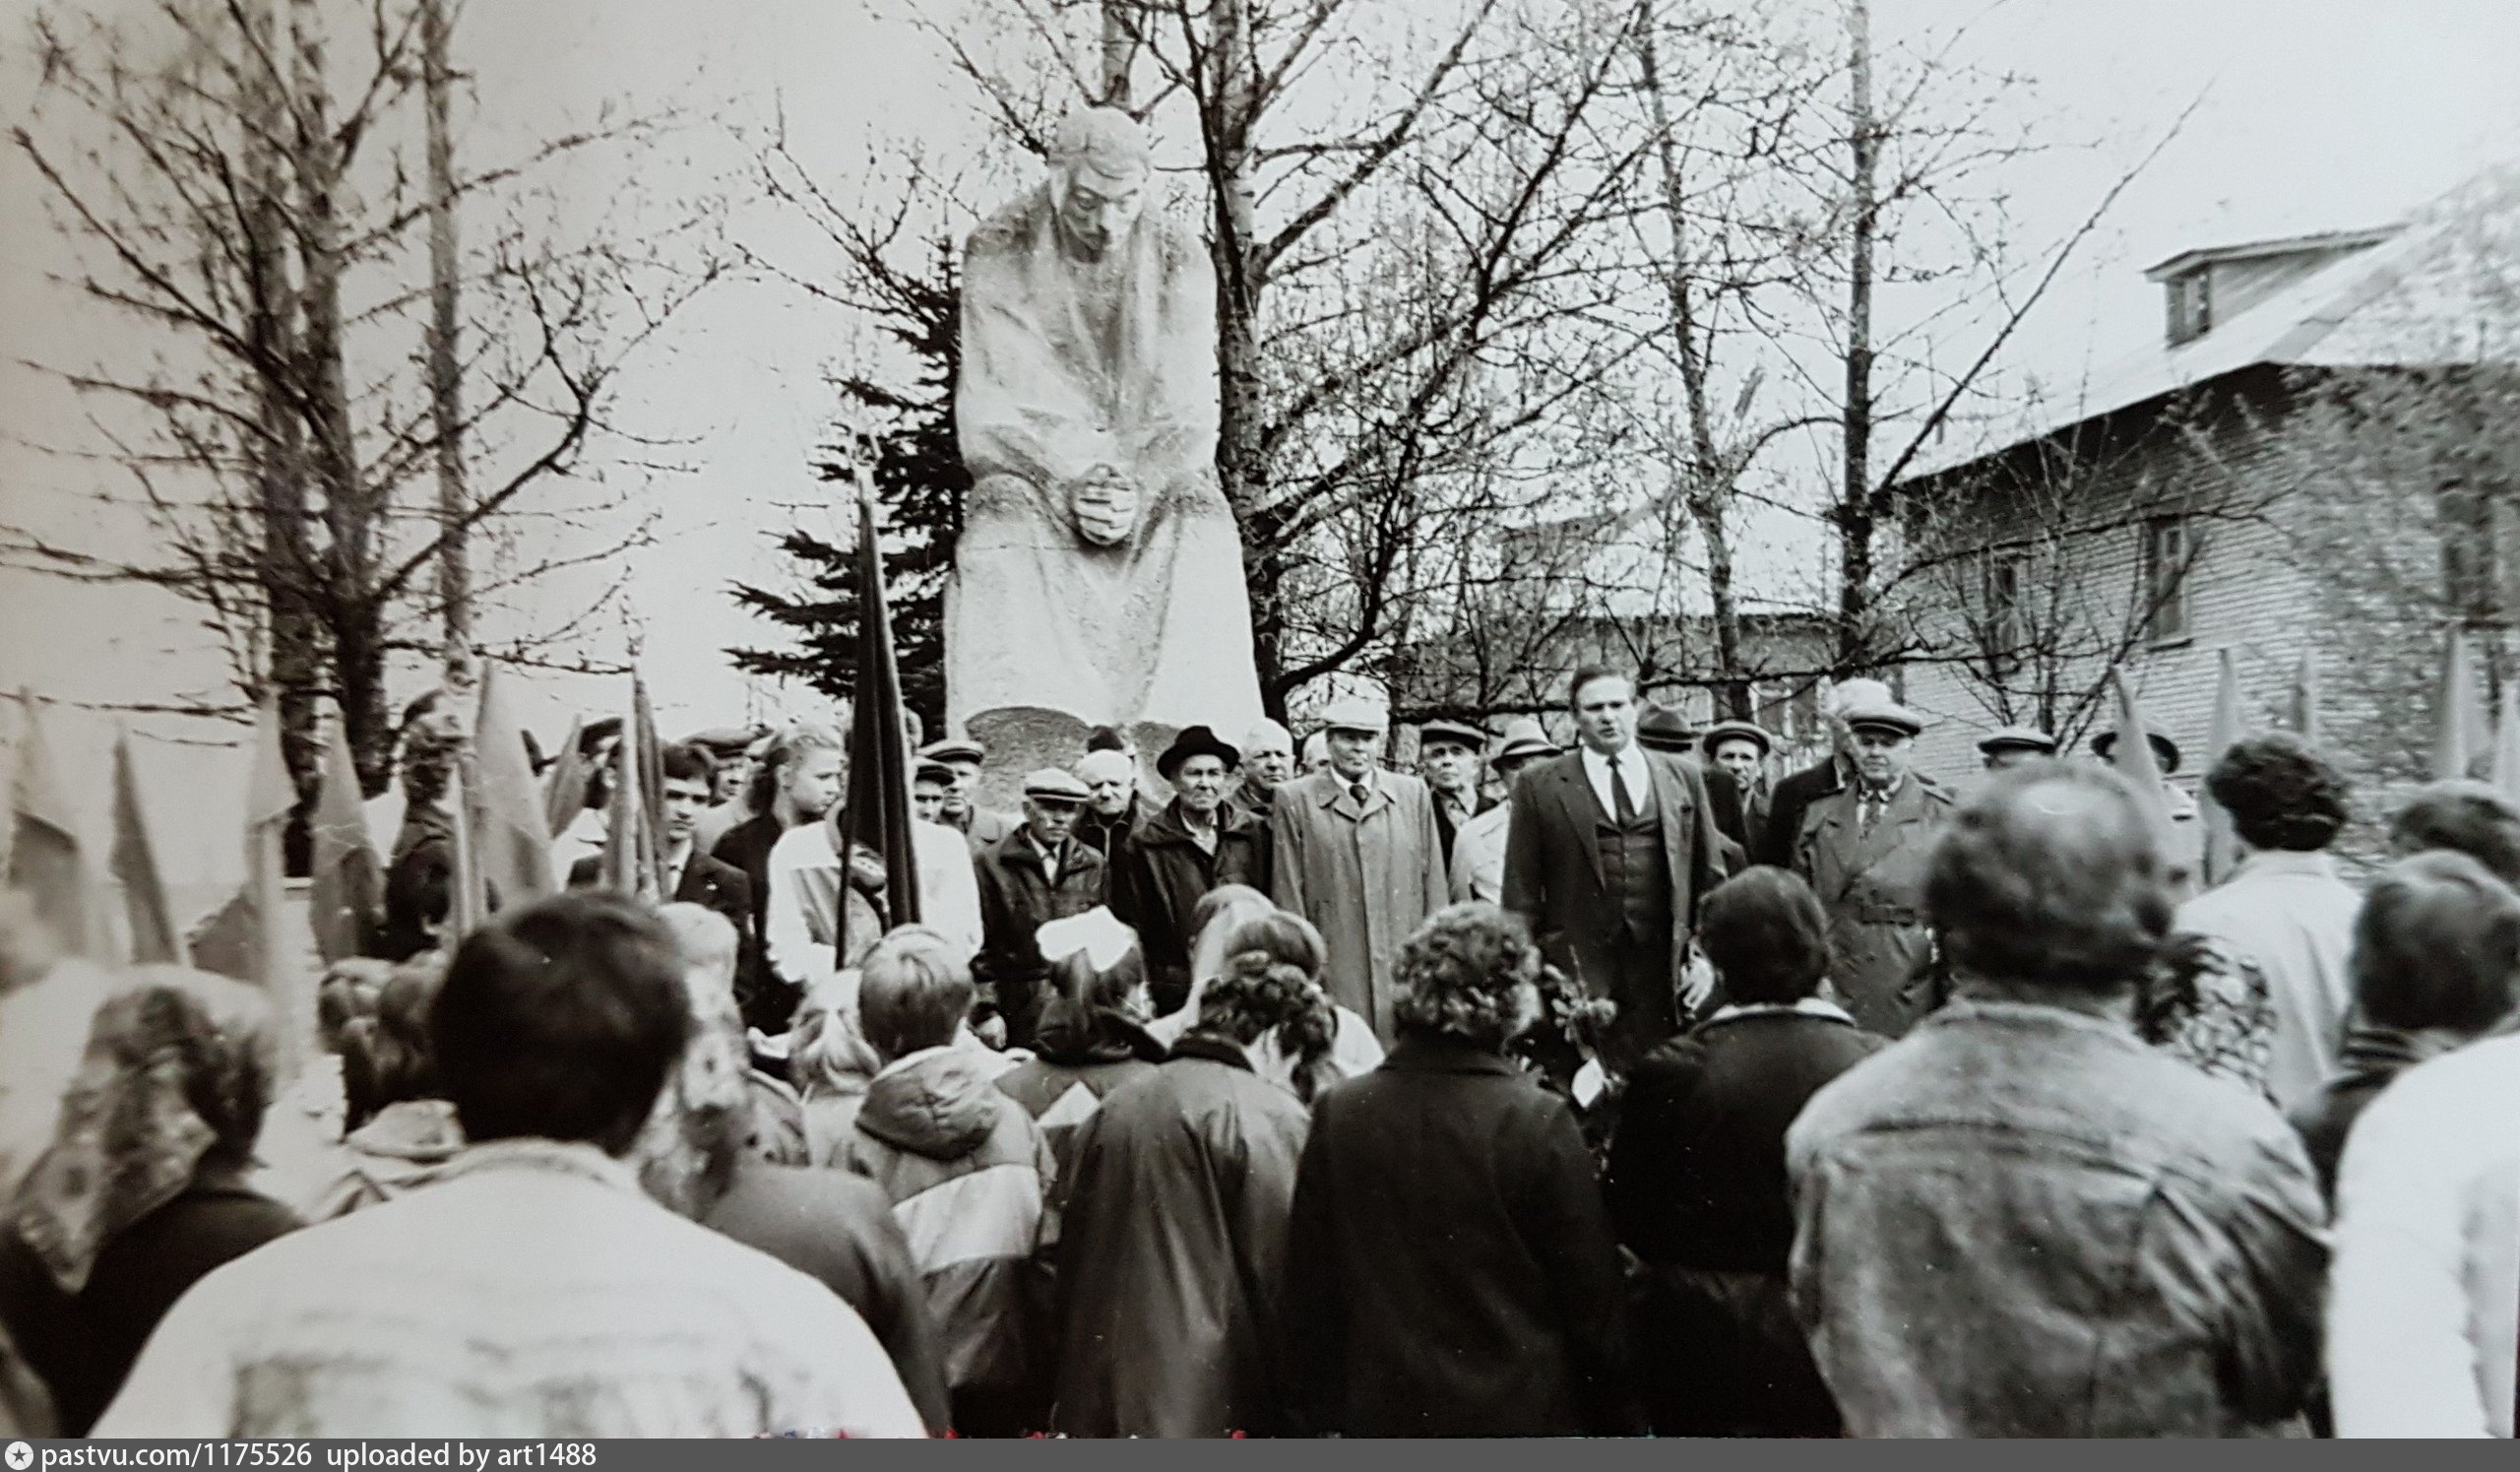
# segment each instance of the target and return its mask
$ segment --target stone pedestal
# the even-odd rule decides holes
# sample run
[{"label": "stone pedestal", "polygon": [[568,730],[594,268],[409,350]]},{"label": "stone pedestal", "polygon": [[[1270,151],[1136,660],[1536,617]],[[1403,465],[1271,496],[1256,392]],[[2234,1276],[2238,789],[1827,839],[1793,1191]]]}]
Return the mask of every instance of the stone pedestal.
[{"label": "stone pedestal", "polygon": [[[1092,727],[1071,714],[1032,706],[994,709],[969,718],[966,733],[988,752],[975,800],[981,807],[1009,812],[1020,810],[1022,777],[1044,766],[1072,770],[1083,755]],[[1142,793],[1151,802],[1168,800],[1170,794],[1155,776],[1154,763],[1177,734],[1176,728],[1146,721],[1130,729],[1139,750]]]}]

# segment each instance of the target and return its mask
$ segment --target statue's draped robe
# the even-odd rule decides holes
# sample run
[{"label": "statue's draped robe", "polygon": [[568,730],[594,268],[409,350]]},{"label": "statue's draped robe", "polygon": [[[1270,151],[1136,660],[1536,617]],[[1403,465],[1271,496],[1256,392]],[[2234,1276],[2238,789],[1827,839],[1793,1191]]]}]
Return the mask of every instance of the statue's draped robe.
[{"label": "statue's draped robe", "polygon": [[[962,453],[973,480],[946,603],[947,722],[956,728],[990,709],[1027,706],[1065,712],[1088,724],[1247,727],[1262,716],[1237,531],[1213,467],[1219,422],[1214,276],[1199,240],[1152,208],[1095,263],[1075,262],[1062,255],[1046,185],[1015,201],[971,235],[964,269],[961,370],[956,403]],[[1102,462],[1115,466],[1139,487],[1137,522],[1119,544],[1098,546],[1078,533],[1068,503],[1068,482]]]}]

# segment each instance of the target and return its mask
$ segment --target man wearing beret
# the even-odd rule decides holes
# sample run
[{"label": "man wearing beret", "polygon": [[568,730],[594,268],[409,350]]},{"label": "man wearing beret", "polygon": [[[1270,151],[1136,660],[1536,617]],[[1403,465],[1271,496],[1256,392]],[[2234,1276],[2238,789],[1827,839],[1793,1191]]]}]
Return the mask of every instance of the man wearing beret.
[{"label": "man wearing beret", "polygon": [[1334,1001],[1367,1019],[1386,1048],[1397,1040],[1392,963],[1401,942],[1449,900],[1432,800],[1422,780],[1381,768],[1379,759],[1388,726],[1387,713],[1369,702],[1351,699],[1334,704],[1323,719],[1330,767],[1281,786],[1272,811],[1272,892],[1278,906],[1307,919],[1321,931],[1328,951],[1322,982]]},{"label": "man wearing beret", "polygon": [[1040,1010],[1041,983],[1048,973],[1036,936],[1041,924],[1082,914],[1103,903],[1107,894],[1102,857],[1073,837],[1073,829],[1091,795],[1083,782],[1064,771],[1042,768],[1024,779],[1024,822],[978,854],[975,860],[983,940],[971,969],[1006,1023],[1008,1046],[1030,1046]]},{"label": "man wearing beret", "polygon": [[1235,883],[1259,887],[1265,829],[1225,800],[1230,776],[1243,757],[1205,726],[1186,727],[1157,759],[1157,774],[1175,790],[1173,800],[1145,818],[1110,862],[1108,889],[1111,914],[1137,930],[1156,1015],[1167,1015],[1187,1002],[1195,912],[1201,897],[1222,884]]},{"label": "man wearing beret", "polygon": [[1017,820],[1006,814],[977,807],[974,795],[986,758],[984,748],[973,740],[948,738],[931,743],[917,752],[922,761],[938,762],[952,772],[955,780],[945,795],[938,821],[965,835],[975,858],[1015,830]]},{"label": "man wearing beret", "polygon": [[1840,999],[1861,1028],[1884,1036],[1898,1038],[1942,1000],[1934,944],[1922,909],[1930,854],[1954,802],[1950,793],[1911,769],[1914,742],[1922,719],[1888,698],[1858,700],[1843,708],[1841,718],[1853,751],[1847,786],[1803,808],[1790,866],[1812,885],[1828,916],[1833,964],[1830,979]]}]

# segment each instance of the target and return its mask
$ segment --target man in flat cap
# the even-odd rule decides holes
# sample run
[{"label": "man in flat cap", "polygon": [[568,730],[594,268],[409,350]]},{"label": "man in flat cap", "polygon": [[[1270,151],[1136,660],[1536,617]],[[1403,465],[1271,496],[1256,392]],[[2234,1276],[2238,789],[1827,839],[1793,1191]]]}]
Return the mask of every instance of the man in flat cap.
[{"label": "man in flat cap", "polygon": [[954,770],[942,763],[921,757],[914,765],[913,788],[913,815],[921,822],[942,824],[944,804],[958,780]]},{"label": "man in flat cap", "polygon": [[1805,807],[1814,801],[1844,789],[1853,779],[1855,756],[1853,740],[1844,724],[1843,712],[1856,704],[1890,701],[1892,692],[1884,682],[1869,678],[1853,678],[1837,682],[1827,693],[1822,709],[1832,746],[1828,759],[1779,780],[1772,793],[1768,822],[1762,833],[1754,835],[1749,854],[1753,863],[1791,868]]},{"label": "man in flat cap", "polygon": [[1703,775],[1694,762],[1641,747],[1635,739],[1639,712],[1633,680],[1615,670],[1589,665],[1572,675],[1567,694],[1581,745],[1578,751],[1536,764],[1519,777],[1513,791],[1500,903],[1523,919],[1544,955],[1593,996],[1615,1002],[1618,1015],[1601,1044],[1603,1067],[1617,1075],[1676,1033],[1707,996],[1712,975],[1691,959],[1698,900],[1725,877],[1721,834],[1714,822]]},{"label": "man in flat cap", "polygon": [[1739,797],[1745,850],[1748,841],[1763,832],[1770,811],[1770,796],[1765,763],[1773,748],[1773,738],[1765,729],[1750,721],[1731,720],[1714,725],[1700,737],[1700,748],[1709,775],[1720,772],[1732,782]]},{"label": "man in flat cap", "polygon": [[1428,787],[1435,805],[1441,853],[1449,872],[1449,862],[1459,829],[1485,807],[1480,792],[1480,758],[1487,739],[1479,729],[1462,722],[1440,719],[1424,723],[1419,729],[1418,771]]},{"label": "man in flat cap", "polygon": [[1991,774],[2055,754],[2057,744],[2053,736],[2034,727],[2016,725],[2002,728],[1978,740],[1977,747],[1984,760],[1984,769]]},{"label": "man in flat cap", "polygon": [[1308,919],[1321,932],[1329,950],[1323,980],[1332,999],[1368,1020],[1386,1047],[1396,1042],[1392,963],[1400,942],[1449,900],[1433,801],[1424,782],[1378,765],[1389,717],[1369,701],[1344,700],[1332,706],[1322,720],[1331,767],[1281,786],[1272,815],[1272,893],[1280,907]]},{"label": "man in flat cap", "polygon": [[[2182,751],[2170,736],[2147,726],[2145,740],[2160,778],[2160,791],[2173,826],[2165,851],[2174,890],[2184,899],[2194,894],[2202,869],[2205,837],[2198,804],[2186,791],[2169,780],[2181,767]],[[2088,748],[2101,760],[2132,777],[2131,770],[2116,760],[2118,733],[2113,728],[2101,730],[2092,739]]]},{"label": "man in flat cap", "polygon": [[946,738],[929,744],[918,752],[919,761],[940,764],[954,775],[939,810],[938,822],[963,834],[976,857],[1014,830],[1017,820],[1008,814],[982,808],[976,805],[975,795],[985,760],[985,750],[978,742],[960,738]]},{"label": "man in flat cap", "polygon": [[1237,527],[1215,478],[1219,414],[1215,277],[1197,230],[1148,204],[1157,183],[1146,130],[1119,110],[1089,106],[1067,116],[1051,141],[1048,177],[972,232],[963,267],[961,360],[955,403],[962,457],[972,478],[945,605],[947,721],[960,729],[989,710],[1026,708],[1064,712],[1089,725],[1220,723],[1235,731],[1262,716]]},{"label": "man in flat cap", "polygon": [[[1497,905],[1501,900],[1511,808],[1510,801],[1492,803],[1470,820],[1455,836],[1448,878],[1452,901],[1456,903],[1475,901]],[[1540,759],[1559,755],[1561,748],[1547,736],[1539,720],[1523,717],[1510,722],[1488,765],[1509,794],[1522,771]]]},{"label": "man in flat cap", "polygon": [[1048,973],[1035,935],[1041,924],[1083,914],[1106,901],[1106,871],[1101,856],[1072,836],[1078,818],[1091,799],[1086,784],[1067,772],[1052,768],[1035,771],[1024,779],[1024,820],[1020,826],[979,852],[974,859],[984,941],[973,962],[974,977],[1006,1024],[1008,1046],[1030,1046],[1040,1011],[1041,983]]},{"label": "man in flat cap", "polygon": [[1187,1002],[1195,911],[1201,898],[1223,883],[1266,888],[1262,868],[1266,829],[1226,801],[1227,788],[1243,755],[1204,725],[1184,728],[1156,761],[1158,775],[1175,791],[1173,799],[1141,821],[1110,866],[1110,910],[1137,930],[1156,1015],[1166,1016]]},{"label": "man in flat cap", "polygon": [[1951,794],[1911,769],[1914,741],[1924,723],[1885,696],[1858,700],[1840,711],[1853,753],[1847,786],[1803,808],[1791,864],[1815,890],[1828,916],[1833,962],[1830,979],[1840,999],[1861,1027],[1882,1036],[1899,1037],[1943,999],[1933,941],[1923,911],[1923,890],[1932,849],[1955,801]]}]

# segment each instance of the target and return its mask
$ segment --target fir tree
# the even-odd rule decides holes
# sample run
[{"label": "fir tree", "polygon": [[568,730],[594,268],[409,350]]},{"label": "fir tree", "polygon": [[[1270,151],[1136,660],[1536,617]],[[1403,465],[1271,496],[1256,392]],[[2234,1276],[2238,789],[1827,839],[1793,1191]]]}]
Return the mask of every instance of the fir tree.
[{"label": "fir tree", "polygon": [[[851,412],[876,425],[875,490],[883,515],[880,530],[904,698],[930,734],[944,729],[943,596],[970,480],[960,456],[952,399],[959,361],[959,284],[951,242],[939,242],[925,272],[887,271],[877,293],[876,326],[909,353],[914,366],[902,387],[859,373],[837,382]],[[792,529],[777,538],[781,550],[797,564],[807,587],[793,596],[738,583],[735,599],[795,638],[793,650],[734,649],[728,655],[747,672],[801,679],[835,699],[853,696],[857,601],[851,568],[853,530],[833,542]],[[844,505],[853,492],[846,432],[840,430],[808,463]]]}]

